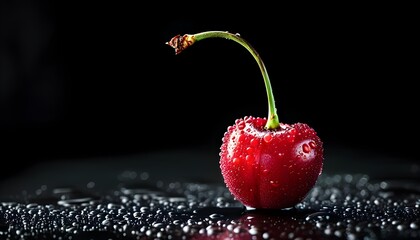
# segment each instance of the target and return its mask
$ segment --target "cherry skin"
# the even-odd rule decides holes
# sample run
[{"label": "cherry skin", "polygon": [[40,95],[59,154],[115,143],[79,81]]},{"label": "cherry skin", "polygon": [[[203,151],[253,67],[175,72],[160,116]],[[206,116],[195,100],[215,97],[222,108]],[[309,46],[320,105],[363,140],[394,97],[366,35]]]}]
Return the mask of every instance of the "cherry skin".
[{"label": "cherry skin", "polygon": [[248,208],[269,209],[279,209],[292,207],[304,199],[307,194],[315,184],[322,171],[323,161],[323,144],[314,130],[304,123],[286,124],[280,124],[280,128],[275,130],[265,130],[264,127],[267,121],[265,118],[246,117],[236,120],[234,125],[229,127],[223,138],[223,142],[220,148],[220,168],[225,182],[233,196]]}]

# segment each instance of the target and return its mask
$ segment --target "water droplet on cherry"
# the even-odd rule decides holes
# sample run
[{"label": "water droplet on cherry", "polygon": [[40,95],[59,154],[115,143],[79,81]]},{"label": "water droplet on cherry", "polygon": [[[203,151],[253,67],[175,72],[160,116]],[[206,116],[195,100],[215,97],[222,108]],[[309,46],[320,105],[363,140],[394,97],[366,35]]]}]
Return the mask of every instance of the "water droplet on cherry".
[{"label": "water droplet on cherry", "polygon": [[272,141],[273,137],[271,133],[266,133],[268,134],[265,134],[263,138],[266,143],[268,143]]},{"label": "water droplet on cherry", "polygon": [[250,145],[253,147],[257,147],[259,145],[259,141],[255,138],[254,138],[250,140]]},{"label": "water droplet on cherry", "polygon": [[250,147],[247,147],[246,150],[247,153],[252,154],[254,151],[254,149]]},{"label": "water droplet on cherry", "polygon": [[310,146],[307,144],[305,143],[302,145],[302,149],[304,153],[309,153],[311,150]]},{"label": "water droplet on cherry", "polygon": [[310,141],[309,144],[309,146],[313,149],[315,149],[317,145],[316,144],[314,141]]},{"label": "water droplet on cherry", "polygon": [[241,121],[238,123],[237,124],[239,130],[243,130],[245,127],[245,122],[243,121]]},{"label": "water droplet on cherry", "polygon": [[271,186],[275,187],[279,187],[280,185],[279,181],[275,180],[271,180],[270,183]]}]

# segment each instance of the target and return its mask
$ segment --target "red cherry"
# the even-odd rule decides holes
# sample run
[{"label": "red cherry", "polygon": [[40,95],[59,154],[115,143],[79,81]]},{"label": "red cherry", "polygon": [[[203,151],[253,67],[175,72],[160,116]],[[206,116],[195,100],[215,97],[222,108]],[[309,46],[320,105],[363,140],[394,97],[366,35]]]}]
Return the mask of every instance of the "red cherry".
[{"label": "red cherry", "polygon": [[314,130],[304,123],[297,123],[274,130],[265,130],[260,122],[261,118],[249,117],[247,122],[241,119],[229,128],[223,139],[223,143],[220,149],[220,168],[226,184],[232,194],[248,208],[273,208],[278,209],[292,207],[303,199],[312,188],[321,173],[323,164],[323,151],[322,142]]},{"label": "red cherry", "polygon": [[284,124],[279,122],[269,78],[264,63],[255,49],[238,34],[221,31],[210,31],[194,34],[177,35],[165,44],[175,48],[175,54],[178,54],[196,42],[208,38],[223,38],[232,40],[240,44],[248,50],[257,62],[264,80],[267,92],[269,113],[267,118],[262,118],[249,116],[235,121],[234,125],[228,127],[224,135],[220,149],[220,169],[226,185],[233,196],[248,208],[265,209],[280,209],[292,207],[304,199],[315,184],[319,176],[322,172],[324,155],[322,142],[315,130],[305,123]]}]

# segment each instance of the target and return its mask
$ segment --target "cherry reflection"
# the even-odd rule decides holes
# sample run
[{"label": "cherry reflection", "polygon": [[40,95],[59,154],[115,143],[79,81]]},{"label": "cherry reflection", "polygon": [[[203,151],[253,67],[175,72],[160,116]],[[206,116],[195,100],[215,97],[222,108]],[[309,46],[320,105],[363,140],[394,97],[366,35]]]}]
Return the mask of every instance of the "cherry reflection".
[{"label": "cherry reflection", "polygon": [[293,209],[288,210],[268,211],[262,210],[245,210],[238,218],[221,222],[217,222],[201,230],[194,235],[192,239],[196,240],[213,239],[231,240],[250,239],[256,239],[254,240],[264,239],[325,239],[326,236],[316,228],[316,225],[312,222],[305,221],[305,217],[312,213],[310,212]]}]

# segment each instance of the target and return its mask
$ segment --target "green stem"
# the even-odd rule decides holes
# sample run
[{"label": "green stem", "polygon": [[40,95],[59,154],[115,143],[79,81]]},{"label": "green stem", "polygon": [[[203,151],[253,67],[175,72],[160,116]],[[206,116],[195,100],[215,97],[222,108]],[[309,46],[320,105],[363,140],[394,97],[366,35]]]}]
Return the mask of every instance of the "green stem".
[{"label": "green stem", "polygon": [[265,66],[262,60],[256,50],[245,40],[238,34],[234,34],[224,31],[208,31],[195,34],[186,34],[182,36],[178,35],[172,38],[167,44],[175,48],[176,54],[178,54],[185,49],[190,46],[194,43],[208,38],[223,38],[232,40],[238,43],[247,49],[252,55],[257,62],[263,77],[265,84],[267,94],[268,102],[268,115],[267,122],[264,128],[271,130],[277,129],[279,126],[279,121],[278,116],[276,110],[274,96],[272,90],[271,85],[267,71]]}]

